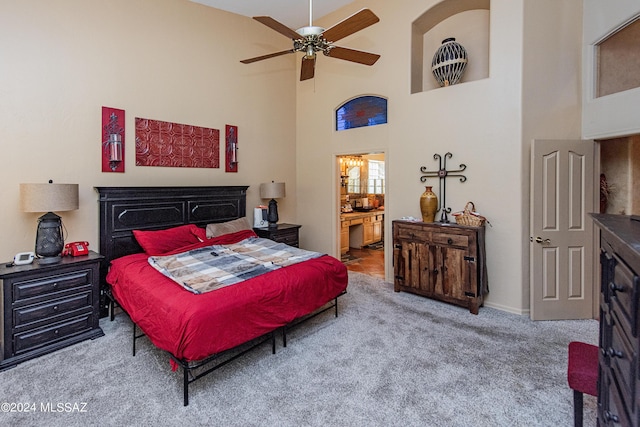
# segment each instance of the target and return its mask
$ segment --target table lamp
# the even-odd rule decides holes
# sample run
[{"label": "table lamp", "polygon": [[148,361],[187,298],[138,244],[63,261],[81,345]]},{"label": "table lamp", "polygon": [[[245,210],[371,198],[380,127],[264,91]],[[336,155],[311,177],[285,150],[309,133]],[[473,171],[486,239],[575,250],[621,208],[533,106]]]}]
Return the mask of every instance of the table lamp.
[{"label": "table lamp", "polygon": [[48,184],[20,184],[20,191],[21,211],[26,212],[48,212],[38,218],[38,226],[35,247],[35,254],[39,257],[38,264],[53,264],[61,261],[60,254],[63,250],[64,240],[62,229],[62,222],[60,217],[52,211],[66,211],[78,209],[79,204],[78,189],[78,184],[55,184],[50,180]]},{"label": "table lamp", "polygon": [[260,186],[260,197],[263,199],[271,199],[269,202],[267,215],[268,227],[277,227],[278,218],[277,203],[275,199],[285,197],[285,183],[276,183],[272,181],[271,183],[262,183]]}]

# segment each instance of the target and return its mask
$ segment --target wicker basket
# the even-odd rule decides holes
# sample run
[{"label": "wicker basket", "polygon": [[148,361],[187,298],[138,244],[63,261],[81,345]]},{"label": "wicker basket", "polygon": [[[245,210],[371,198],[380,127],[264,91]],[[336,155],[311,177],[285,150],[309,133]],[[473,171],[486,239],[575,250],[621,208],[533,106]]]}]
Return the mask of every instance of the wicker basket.
[{"label": "wicker basket", "polygon": [[475,212],[475,205],[470,200],[465,206],[464,211],[452,214],[455,218],[457,224],[470,226],[474,226],[479,227],[484,225],[486,221],[486,218],[480,215]]}]

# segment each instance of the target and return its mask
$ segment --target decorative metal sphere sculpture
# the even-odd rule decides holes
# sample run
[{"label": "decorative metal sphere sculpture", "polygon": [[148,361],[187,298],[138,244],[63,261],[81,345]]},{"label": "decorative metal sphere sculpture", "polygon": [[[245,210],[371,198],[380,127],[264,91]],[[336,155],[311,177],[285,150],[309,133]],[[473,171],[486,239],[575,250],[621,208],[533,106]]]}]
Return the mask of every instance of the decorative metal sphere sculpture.
[{"label": "decorative metal sphere sculpture", "polygon": [[464,47],[455,41],[455,38],[448,38],[442,41],[442,45],[438,48],[432,59],[432,72],[435,78],[441,86],[448,86],[458,83],[462,76],[468,61],[467,53]]}]

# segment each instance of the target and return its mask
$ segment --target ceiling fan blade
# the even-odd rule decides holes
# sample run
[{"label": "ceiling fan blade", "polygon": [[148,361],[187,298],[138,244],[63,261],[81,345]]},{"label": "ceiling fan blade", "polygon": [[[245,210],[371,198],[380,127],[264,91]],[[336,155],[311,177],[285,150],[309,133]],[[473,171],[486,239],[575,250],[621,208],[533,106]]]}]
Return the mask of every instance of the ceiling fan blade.
[{"label": "ceiling fan blade", "polygon": [[328,56],[348,61],[360,63],[366,65],[373,65],[380,57],[380,55],[352,49],[337,46],[333,46],[329,52]]},{"label": "ceiling fan blade", "polygon": [[272,58],[275,57],[296,52],[292,49],[288,50],[269,54],[252,58],[239,61],[242,63],[247,64],[248,64],[259,61]]},{"label": "ceiling fan blade", "polygon": [[305,55],[302,59],[301,73],[300,77],[300,81],[308,80],[314,77],[316,57],[315,56],[311,59],[308,59]]},{"label": "ceiling fan blade", "polygon": [[291,39],[296,40],[302,38],[299,34],[285,25],[268,16],[258,16],[252,18],[258,21],[272,29]]},{"label": "ceiling fan blade", "polygon": [[379,18],[369,9],[363,9],[324,31],[323,36],[328,42],[334,42],[374,24],[379,22]]}]

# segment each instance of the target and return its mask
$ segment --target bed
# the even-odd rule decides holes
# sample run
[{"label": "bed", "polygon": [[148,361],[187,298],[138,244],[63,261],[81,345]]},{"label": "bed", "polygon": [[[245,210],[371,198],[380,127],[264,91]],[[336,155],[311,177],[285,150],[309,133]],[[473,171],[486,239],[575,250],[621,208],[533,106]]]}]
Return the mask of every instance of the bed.
[{"label": "bed", "polygon": [[[275,353],[275,331],[282,331],[286,343],[286,328],[314,314],[333,308],[337,317],[337,298],[347,290],[347,270],[341,262],[330,256],[323,255],[198,295],[188,291],[150,265],[149,256],[163,257],[211,244],[226,245],[256,237],[252,229],[236,230],[207,239],[204,232],[207,225],[224,230],[224,226],[246,215],[246,186],[214,186],[210,187],[98,187],[100,210],[100,252],[107,258],[102,271],[101,314],[113,313],[114,302],[129,315],[134,325],[134,356],[136,338],[146,335],[155,346],[169,353],[172,367],[183,369],[184,406],[188,405],[188,385],[270,338]],[[136,328],[140,329],[145,335],[137,335]]]}]

